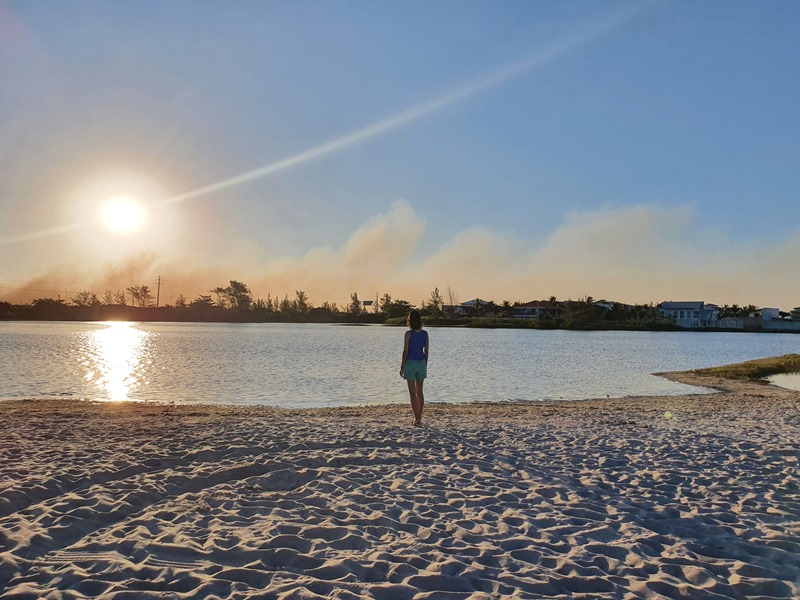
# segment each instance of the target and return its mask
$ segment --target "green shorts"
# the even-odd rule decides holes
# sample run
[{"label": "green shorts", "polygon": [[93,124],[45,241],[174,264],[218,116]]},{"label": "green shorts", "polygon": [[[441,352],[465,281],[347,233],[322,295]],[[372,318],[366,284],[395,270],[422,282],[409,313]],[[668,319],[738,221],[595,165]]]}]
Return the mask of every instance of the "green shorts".
[{"label": "green shorts", "polygon": [[404,378],[409,381],[416,380],[425,380],[427,373],[427,363],[423,360],[406,360],[404,371]]}]

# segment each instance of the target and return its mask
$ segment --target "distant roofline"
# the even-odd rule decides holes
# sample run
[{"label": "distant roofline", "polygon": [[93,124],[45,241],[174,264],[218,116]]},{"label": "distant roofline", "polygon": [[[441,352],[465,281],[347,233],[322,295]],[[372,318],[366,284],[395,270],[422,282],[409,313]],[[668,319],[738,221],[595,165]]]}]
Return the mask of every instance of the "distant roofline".
[{"label": "distant roofline", "polygon": [[489,301],[478,298],[477,298],[461,303],[457,306],[463,306],[461,307],[467,306],[474,307],[478,302],[482,304],[487,304]]},{"label": "distant roofline", "polygon": [[716,309],[716,305],[708,305],[702,301],[680,301],[676,302],[670,301],[658,303],[658,308],[670,308],[674,309],[687,308],[698,308],[702,306],[714,306]]},{"label": "distant roofline", "polygon": [[535,300],[524,303],[519,304],[515,307],[520,308],[558,308],[560,303],[556,302],[544,301]]}]

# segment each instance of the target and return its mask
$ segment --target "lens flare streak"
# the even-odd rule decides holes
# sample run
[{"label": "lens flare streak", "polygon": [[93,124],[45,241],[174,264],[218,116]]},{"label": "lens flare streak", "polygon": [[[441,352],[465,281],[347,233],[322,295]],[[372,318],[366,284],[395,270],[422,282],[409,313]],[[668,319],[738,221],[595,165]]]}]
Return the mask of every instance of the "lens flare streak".
[{"label": "lens flare streak", "polygon": [[[373,124],[289,157],[233,177],[155,202],[151,207],[177,203],[259,179],[324,156],[399,128],[487,90],[494,88],[544,65],[563,54],[577,49],[606,36],[652,6],[656,2],[642,2],[600,23],[585,28],[568,37],[556,41],[531,57],[508,64],[476,78],[450,92],[379,121]],[[1,239],[0,245],[6,245],[73,231],[93,224],[89,222],[73,224]]]}]

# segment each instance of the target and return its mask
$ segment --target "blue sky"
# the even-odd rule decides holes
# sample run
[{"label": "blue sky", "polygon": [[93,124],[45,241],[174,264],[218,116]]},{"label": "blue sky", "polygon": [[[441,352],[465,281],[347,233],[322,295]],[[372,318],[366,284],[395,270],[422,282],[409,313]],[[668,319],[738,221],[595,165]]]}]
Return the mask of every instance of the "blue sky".
[{"label": "blue sky", "polygon": [[[515,300],[591,295],[633,302],[679,299],[791,307],[800,305],[796,258],[800,245],[800,4],[793,2],[354,2],[42,2],[0,4],[0,298],[42,297],[47,290],[116,289],[164,277],[168,297],[194,297],[231,279],[244,280],[261,296],[307,291],[313,301],[346,301],[353,290],[366,297],[385,292],[419,303],[433,288],[450,286],[463,301],[476,296]],[[96,225],[98,206],[115,193],[134,196],[148,207],[148,227],[126,237]],[[377,124],[379,132],[240,183],[172,203],[175,198],[347,138]],[[423,106],[413,118],[392,119]]]}]

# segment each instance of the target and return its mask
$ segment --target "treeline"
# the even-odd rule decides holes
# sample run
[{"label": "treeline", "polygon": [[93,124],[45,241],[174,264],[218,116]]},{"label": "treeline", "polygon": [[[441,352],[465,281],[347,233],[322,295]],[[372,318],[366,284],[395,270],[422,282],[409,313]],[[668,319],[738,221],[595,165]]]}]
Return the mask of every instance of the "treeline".
[{"label": "treeline", "polygon": [[382,323],[388,319],[406,315],[414,307],[409,301],[392,299],[389,293],[372,301],[362,301],[354,291],[347,306],[338,307],[336,303],[326,302],[316,307],[304,291],[296,290],[294,296],[255,298],[247,285],[232,279],[226,287],[219,286],[191,300],[180,294],[172,303],[162,304],[149,286],[139,285],[116,291],[108,290],[101,295],[87,290],[80,290],[68,300],[58,297],[37,298],[28,304],[16,304],[0,301],[0,320],[64,320],[68,321],[109,320],[212,322],[343,322]]},{"label": "treeline", "polygon": [[108,290],[100,296],[87,290],[78,291],[69,301],[61,298],[38,298],[27,304],[0,303],[0,319],[19,320],[101,321],[108,320],[208,322],[320,322],[404,324],[409,311],[416,308],[422,312],[427,324],[482,327],[564,328],[573,329],[676,329],[673,322],[660,316],[654,304],[631,305],[607,302],[597,302],[590,296],[577,300],[560,301],[551,296],[548,302],[554,308],[550,313],[537,319],[521,319],[515,316],[520,302],[478,301],[466,308],[457,304],[453,291],[448,287],[446,291],[447,301],[437,287],[418,307],[407,300],[392,297],[389,293],[364,301],[354,291],[345,307],[326,301],[317,307],[303,290],[295,290],[294,296],[255,298],[247,285],[232,279],[226,287],[219,286],[190,301],[181,294],[172,303],[162,304],[147,285],[132,286],[115,292]]}]

